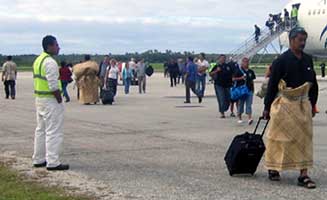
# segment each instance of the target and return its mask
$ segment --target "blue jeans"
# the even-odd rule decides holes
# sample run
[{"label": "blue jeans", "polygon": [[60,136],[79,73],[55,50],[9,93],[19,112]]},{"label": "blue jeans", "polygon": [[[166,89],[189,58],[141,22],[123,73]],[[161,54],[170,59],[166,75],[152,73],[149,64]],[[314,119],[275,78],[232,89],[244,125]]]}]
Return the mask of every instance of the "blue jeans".
[{"label": "blue jeans", "polygon": [[124,79],[125,93],[125,94],[129,94],[129,90],[131,83],[131,78],[128,78]]},{"label": "blue jeans", "polygon": [[62,83],[63,96],[65,97],[67,101],[70,100],[69,93],[68,95],[67,87],[69,83],[68,81],[61,81]]},{"label": "blue jeans", "polygon": [[219,108],[219,112],[222,113],[226,113],[224,112],[228,111],[230,104],[230,88],[225,88],[221,86],[215,84],[215,90],[217,98]]},{"label": "blue jeans", "polygon": [[244,113],[244,106],[246,106],[246,114],[251,115],[252,113],[253,96],[253,93],[252,92],[248,94],[247,97],[239,100],[238,109],[238,114],[240,115]]},{"label": "blue jeans", "polygon": [[206,86],[206,75],[197,75],[196,88],[197,94],[199,94],[199,97],[204,97],[205,90]]}]

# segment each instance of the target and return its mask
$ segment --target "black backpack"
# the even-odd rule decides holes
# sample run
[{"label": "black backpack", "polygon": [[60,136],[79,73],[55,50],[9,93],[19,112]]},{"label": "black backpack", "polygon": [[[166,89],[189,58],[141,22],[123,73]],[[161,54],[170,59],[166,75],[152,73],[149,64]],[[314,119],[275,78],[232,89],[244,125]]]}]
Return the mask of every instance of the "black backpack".
[{"label": "black backpack", "polygon": [[145,72],[147,76],[151,77],[153,75],[154,71],[153,67],[151,65],[147,67]]}]

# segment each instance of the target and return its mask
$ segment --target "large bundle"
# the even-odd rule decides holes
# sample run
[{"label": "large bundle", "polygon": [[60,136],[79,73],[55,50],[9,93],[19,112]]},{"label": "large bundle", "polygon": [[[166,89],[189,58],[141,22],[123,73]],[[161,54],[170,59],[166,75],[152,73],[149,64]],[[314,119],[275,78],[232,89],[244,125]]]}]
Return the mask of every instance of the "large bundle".
[{"label": "large bundle", "polygon": [[91,73],[93,74],[97,74],[99,70],[99,66],[96,62],[92,61],[87,61],[82,63],[74,65],[73,70],[74,76],[75,74],[76,79],[78,79],[83,76]]}]

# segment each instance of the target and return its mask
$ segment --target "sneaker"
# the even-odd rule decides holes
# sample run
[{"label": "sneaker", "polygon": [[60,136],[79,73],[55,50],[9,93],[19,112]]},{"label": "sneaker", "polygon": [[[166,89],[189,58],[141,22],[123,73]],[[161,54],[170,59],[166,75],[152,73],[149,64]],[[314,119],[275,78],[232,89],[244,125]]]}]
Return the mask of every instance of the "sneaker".
[{"label": "sneaker", "polygon": [[249,125],[252,125],[253,123],[253,119],[250,119],[248,122]]},{"label": "sneaker", "polygon": [[47,167],[47,170],[50,171],[60,171],[69,170],[69,165],[61,164],[56,167]]},{"label": "sneaker", "polygon": [[238,124],[242,124],[244,122],[242,120],[238,120]]},{"label": "sneaker", "polygon": [[231,112],[230,117],[234,117],[233,118],[237,116],[233,113],[232,114]]}]

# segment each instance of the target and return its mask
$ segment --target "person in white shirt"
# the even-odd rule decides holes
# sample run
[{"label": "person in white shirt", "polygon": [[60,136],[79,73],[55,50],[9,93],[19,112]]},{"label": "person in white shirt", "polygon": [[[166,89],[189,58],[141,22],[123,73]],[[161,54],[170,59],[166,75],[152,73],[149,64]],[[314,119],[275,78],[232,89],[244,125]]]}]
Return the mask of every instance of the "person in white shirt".
[{"label": "person in white shirt", "polygon": [[17,65],[12,60],[12,56],[8,56],[7,59],[7,61],[3,64],[2,69],[2,80],[4,84],[5,88],[6,99],[10,99],[9,98],[10,95],[13,100],[15,99],[16,91],[15,87],[16,83],[17,71]]},{"label": "person in white shirt", "polygon": [[53,56],[58,55],[60,49],[55,37],[51,36],[47,36],[43,38],[42,44],[44,51],[36,60],[33,65],[34,73],[34,93],[36,97],[35,104],[36,104],[37,126],[35,132],[34,146],[33,163],[34,167],[47,167],[47,170],[69,170],[69,165],[60,164],[59,155],[63,139],[64,106],[62,105],[61,88],[59,78],[59,67]]},{"label": "person in white shirt", "polygon": [[134,77],[136,77],[136,62],[134,58],[131,58],[131,60],[128,64],[130,69],[132,70]]},{"label": "person in white shirt", "polygon": [[143,93],[146,93],[146,72],[145,74],[146,68],[146,64],[144,63],[144,59],[143,59],[139,61],[136,66],[136,71],[138,82],[139,90],[139,92],[141,95],[143,90]]},{"label": "person in white shirt", "polygon": [[116,96],[117,92],[118,78],[121,77],[120,72],[118,67],[117,62],[115,59],[111,59],[113,60],[110,60],[110,64],[107,68],[104,84],[105,89],[112,90],[114,96]]},{"label": "person in white shirt", "polygon": [[198,65],[198,74],[197,78],[196,89],[200,97],[199,99],[199,103],[201,103],[205,93],[206,83],[206,75],[207,71],[210,66],[207,60],[205,60],[205,54],[203,53],[201,53],[199,57],[199,59],[196,64]]}]

